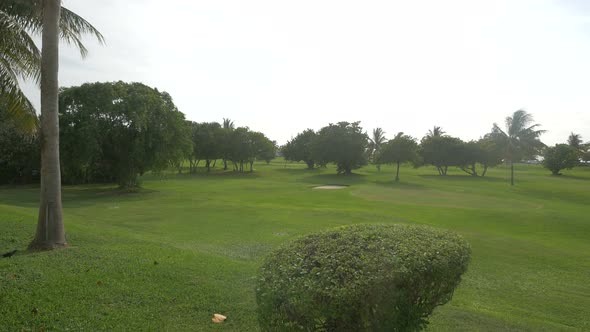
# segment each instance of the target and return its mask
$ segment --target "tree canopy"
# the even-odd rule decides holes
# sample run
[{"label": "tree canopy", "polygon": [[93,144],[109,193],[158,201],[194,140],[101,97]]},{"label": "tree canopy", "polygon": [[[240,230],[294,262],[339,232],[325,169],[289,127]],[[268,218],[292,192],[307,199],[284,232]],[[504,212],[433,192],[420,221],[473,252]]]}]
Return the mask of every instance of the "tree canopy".
[{"label": "tree canopy", "polygon": [[542,163],[544,167],[551,171],[553,175],[560,175],[560,171],[563,169],[571,169],[579,163],[579,151],[570,145],[566,144],[557,144],[553,147],[549,147],[544,150],[543,156],[544,158]]},{"label": "tree canopy", "polygon": [[309,169],[313,169],[315,165],[315,162],[312,155],[312,149],[314,141],[317,135],[312,129],[307,129],[300,133],[294,138],[288,141],[281,149],[281,151],[285,159],[285,160],[298,162],[300,161],[304,161]]},{"label": "tree canopy", "polygon": [[62,89],[60,96],[60,122],[61,150],[64,178],[68,182],[98,182],[113,181],[124,187],[133,187],[137,185],[137,176],[151,170],[160,170],[183,157],[190,143],[183,114],[177,110],[169,94],[157,90],[140,83],[113,82],[85,84],[81,86]]},{"label": "tree canopy", "polygon": [[360,122],[340,122],[336,124],[330,124],[319,131],[316,138],[313,143],[312,154],[313,159],[322,163],[332,162],[336,164],[338,174],[351,174],[353,169],[360,168],[368,163],[367,153],[368,141],[367,135],[362,131],[362,127],[359,126]]},{"label": "tree canopy", "polygon": [[417,162],[418,158],[418,145],[415,139],[408,135],[404,135],[400,132],[395,138],[382,145],[376,157],[377,162],[386,164],[395,163],[397,166],[395,181],[399,181],[399,169],[401,163],[410,162]]}]

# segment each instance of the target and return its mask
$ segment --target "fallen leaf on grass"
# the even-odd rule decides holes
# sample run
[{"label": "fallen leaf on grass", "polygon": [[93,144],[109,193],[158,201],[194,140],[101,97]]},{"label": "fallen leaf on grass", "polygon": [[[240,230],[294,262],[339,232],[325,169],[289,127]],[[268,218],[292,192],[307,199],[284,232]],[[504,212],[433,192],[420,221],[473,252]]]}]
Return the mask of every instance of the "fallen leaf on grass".
[{"label": "fallen leaf on grass", "polygon": [[212,320],[213,323],[221,323],[227,319],[227,317],[223,315],[219,314],[214,314]]}]

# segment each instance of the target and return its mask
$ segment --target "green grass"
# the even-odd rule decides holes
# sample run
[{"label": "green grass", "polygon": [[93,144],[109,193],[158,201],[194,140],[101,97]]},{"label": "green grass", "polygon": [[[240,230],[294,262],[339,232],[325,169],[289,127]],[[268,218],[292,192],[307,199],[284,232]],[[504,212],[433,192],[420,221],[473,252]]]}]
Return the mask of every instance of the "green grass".
[{"label": "green grass", "polygon": [[[430,331],[581,331],[590,329],[590,167],[574,169],[557,178],[538,166],[518,165],[516,172],[516,186],[510,188],[507,168],[493,168],[485,178],[470,177],[458,170],[450,170],[448,177],[438,177],[434,168],[401,169],[401,183],[392,183],[394,167],[383,167],[380,173],[373,167],[362,168],[353,176],[336,176],[333,168],[309,171],[302,165],[277,162],[270,165],[257,164],[253,174],[224,173],[217,170],[211,174],[181,175],[169,174],[144,177],[142,192],[124,194],[107,185],[64,186],[64,213],[69,249],[32,253],[20,252],[10,259],[0,259],[0,331],[79,330],[224,331],[257,331],[254,289],[256,272],[263,257],[278,245],[300,235],[340,225],[356,223],[418,223],[453,230],[463,235],[471,244],[473,252],[470,267],[452,301],[436,310],[431,319]],[[24,250],[34,234],[39,190],[35,187],[0,187],[0,253],[15,249]],[[351,186],[341,190],[310,190],[320,184],[346,184]],[[211,323],[210,318],[216,312],[227,315],[229,320],[219,325]]]}]

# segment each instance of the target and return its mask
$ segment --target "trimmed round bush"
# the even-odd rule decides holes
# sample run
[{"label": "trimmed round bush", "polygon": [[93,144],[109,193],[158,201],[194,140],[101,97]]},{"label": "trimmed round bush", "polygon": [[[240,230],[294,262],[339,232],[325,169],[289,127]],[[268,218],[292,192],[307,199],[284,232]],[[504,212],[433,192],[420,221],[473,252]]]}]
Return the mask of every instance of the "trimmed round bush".
[{"label": "trimmed round bush", "polygon": [[435,307],[449,301],[469,263],[470,255],[470,245],[460,236],[451,232],[424,226],[396,225],[373,225],[352,225],[305,236],[283,246],[270,254],[265,260],[259,272],[256,291],[260,327],[266,331],[417,331],[426,326],[428,317]]}]

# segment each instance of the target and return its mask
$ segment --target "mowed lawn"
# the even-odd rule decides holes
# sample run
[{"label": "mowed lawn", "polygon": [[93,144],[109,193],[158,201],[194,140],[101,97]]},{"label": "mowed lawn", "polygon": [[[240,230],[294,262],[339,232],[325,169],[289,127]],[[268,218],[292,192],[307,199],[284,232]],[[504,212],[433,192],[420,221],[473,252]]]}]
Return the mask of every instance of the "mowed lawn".
[{"label": "mowed lawn", "polygon": [[[435,331],[590,331],[590,167],[563,172],[564,176],[554,177],[539,166],[517,165],[516,186],[510,188],[507,167],[494,168],[485,178],[470,177],[459,170],[449,171],[449,177],[439,177],[433,168],[402,168],[401,183],[392,183],[394,167],[385,167],[379,172],[372,166],[365,167],[352,176],[335,176],[335,168],[307,171],[303,164],[277,163],[256,164],[254,173],[238,174],[216,170],[207,175],[201,168],[198,175],[174,174],[144,176],[142,192],[124,194],[107,185],[65,186],[63,190],[64,217],[70,248],[33,254],[21,252],[11,258],[0,259],[0,331],[126,330],[159,331],[257,331],[255,288],[256,272],[264,256],[282,243],[301,235],[337,226],[358,223],[401,223],[426,224],[455,231],[463,235],[472,245],[472,262],[451,302],[435,310],[429,329]],[[24,250],[34,234],[38,197],[38,187],[0,187],[0,253],[15,249]],[[340,190],[312,190],[313,185],[348,184],[348,188]],[[213,324],[210,319],[213,313],[223,313],[229,317],[224,324]]]}]

